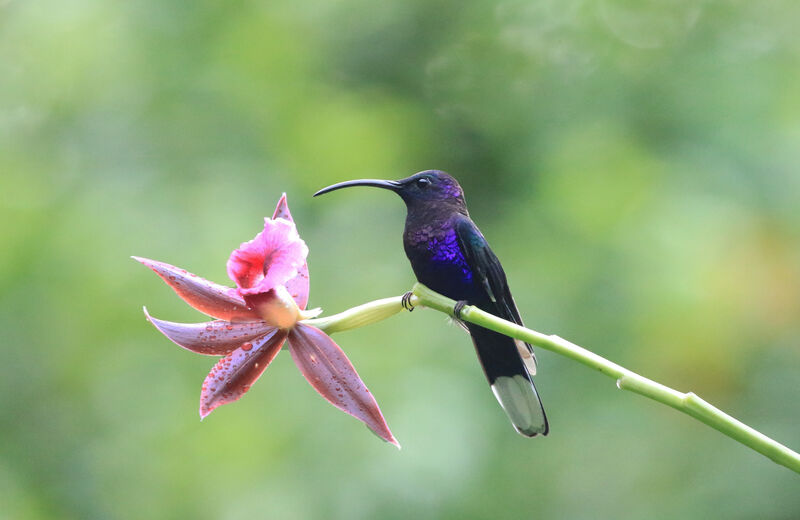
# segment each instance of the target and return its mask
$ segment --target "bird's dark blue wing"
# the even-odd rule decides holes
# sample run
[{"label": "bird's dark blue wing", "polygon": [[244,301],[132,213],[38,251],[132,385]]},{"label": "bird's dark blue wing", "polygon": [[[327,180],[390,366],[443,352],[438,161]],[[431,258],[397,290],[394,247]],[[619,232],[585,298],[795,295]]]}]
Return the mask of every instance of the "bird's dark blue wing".
[{"label": "bird's dark blue wing", "polygon": [[[535,363],[530,346],[520,341],[473,324],[467,324],[480,361],[493,391],[517,431],[526,436],[546,435],[549,429],[545,412],[530,375],[535,372]],[[503,318],[521,325],[521,318],[511,295],[502,266],[481,233],[468,217],[459,215],[455,228],[460,248],[475,278],[476,285],[483,288],[483,293],[473,301],[467,302]]]},{"label": "bird's dark blue wing", "polygon": [[[508,285],[505,273],[499,260],[489,246],[486,240],[478,228],[468,217],[460,216],[456,225],[456,235],[465,258],[477,279],[486,291],[488,297],[494,308],[484,309],[497,316],[522,326],[524,325]],[[536,359],[531,345],[519,340],[515,340],[524,363],[530,375],[536,375]]]}]

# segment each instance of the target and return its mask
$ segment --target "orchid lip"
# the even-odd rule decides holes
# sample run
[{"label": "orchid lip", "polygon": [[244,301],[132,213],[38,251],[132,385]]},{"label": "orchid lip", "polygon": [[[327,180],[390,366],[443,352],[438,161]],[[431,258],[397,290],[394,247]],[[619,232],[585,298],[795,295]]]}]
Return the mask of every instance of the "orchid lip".
[{"label": "orchid lip", "polygon": [[373,179],[362,179],[358,180],[354,180],[341,182],[324,188],[318,191],[313,195],[314,197],[343,188],[359,186],[377,187],[394,191],[398,191],[402,186],[401,182],[396,181]]}]

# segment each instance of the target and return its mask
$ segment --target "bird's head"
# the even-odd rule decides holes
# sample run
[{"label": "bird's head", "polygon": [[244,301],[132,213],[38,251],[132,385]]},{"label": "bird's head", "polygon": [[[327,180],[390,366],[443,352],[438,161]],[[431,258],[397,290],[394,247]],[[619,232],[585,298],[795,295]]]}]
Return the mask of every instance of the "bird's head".
[{"label": "bird's head", "polygon": [[457,181],[447,173],[437,170],[427,170],[415,174],[409,177],[395,181],[389,180],[364,179],[341,182],[322,189],[315,193],[315,197],[338,189],[357,186],[371,186],[391,190],[398,194],[406,203],[409,208],[430,203],[445,204],[451,204],[465,207],[463,191]]}]

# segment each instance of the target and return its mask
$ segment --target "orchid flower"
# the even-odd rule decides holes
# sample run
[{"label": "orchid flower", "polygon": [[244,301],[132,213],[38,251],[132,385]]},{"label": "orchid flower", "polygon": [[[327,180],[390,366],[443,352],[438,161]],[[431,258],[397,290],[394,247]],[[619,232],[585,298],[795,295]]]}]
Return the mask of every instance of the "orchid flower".
[{"label": "orchid flower", "polygon": [[211,369],[202,386],[199,412],[202,420],[218,406],[236,401],[244,395],[270,364],[287,341],[293,360],[303,375],[318,393],[336,407],[362,421],[381,438],[399,447],[373,397],[340,347],[323,331],[301,321],[319,315],[320,310],[306,311],[309,293],[309,279],[306,258],[309,249],[299,236],[284,194],[279,201],[272,218],[265,218],[264,230],[232,252],[227,264],[227,271],[237,288],[219,285],[165,263],[138,257],[132,257],[153,270],[188,304],[217,320],[193,324],[176,323],[153,318],[144,310],[148,320],[172,342],[195,353],[224,357]]}]

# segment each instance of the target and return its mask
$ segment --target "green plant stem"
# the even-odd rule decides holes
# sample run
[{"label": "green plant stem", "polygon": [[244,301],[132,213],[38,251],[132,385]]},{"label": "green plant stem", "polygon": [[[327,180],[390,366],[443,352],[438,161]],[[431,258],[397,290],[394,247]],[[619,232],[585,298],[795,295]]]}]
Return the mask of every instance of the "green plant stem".
[{"label": "green plant stem", "polygon": [[361,327],[380,321],[400,312],[404,309],[401,303],[402,297],[398,296],[373,301],[352,308],[337,314],[326,317],[304,320],[303,322],[316,327],[322,330],[328,334]]},{"label": "green plant stem", "polygon": [[[676,409],[702,422],[776,462],[800,474],[800,454],[779,443],[720,410],[691,392],[683,393],[644,377],[555,335],[546,335],[499,318],[472,306],[465,306],[458,318],[527,342],[532,345],[552,351],[572,359],[615,379],[618,388],[636,393]],[[446,313],[451,316],[456,302],[437,293],[420,284],[416,284],[413,289],[417,304]]]},{"label": "green plant stem", "polygon": [[[527,342],[535,346],[558,353],[596,370],[614,379],[618,388],[636,393],[676,409],[702,422],[776,462],[800,474],[800,454],[766,436],[718,409],[691,392],[683,393],[646,378],[556,335],[546,335],[502,319],[471,306],[464,306],[459,315],[460,319]],[[389,317],[401,311],[401,296],[370,302],[329,317],[312,319],[303,321],[330,333],[342,331],[367,325]],[[427,307],[453,316],[456,302],[427,288],[421,284],[415,284],[410,305]]]}]

